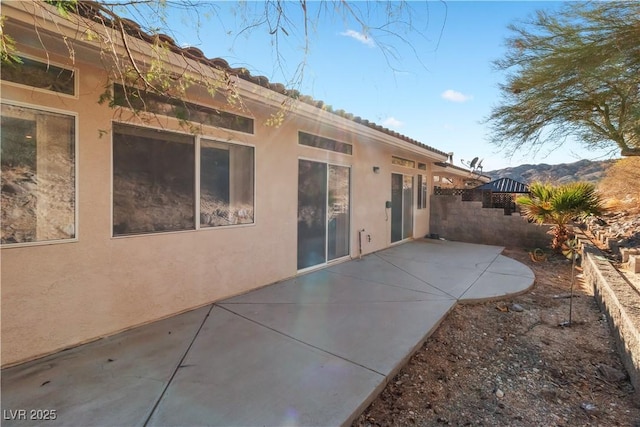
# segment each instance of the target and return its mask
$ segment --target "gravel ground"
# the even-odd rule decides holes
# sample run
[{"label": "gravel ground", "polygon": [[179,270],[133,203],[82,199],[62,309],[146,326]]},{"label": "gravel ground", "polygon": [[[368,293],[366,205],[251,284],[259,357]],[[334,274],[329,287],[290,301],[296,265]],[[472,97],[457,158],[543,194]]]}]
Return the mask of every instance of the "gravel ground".
[{"label": "gravel ground", "polygon": [[[535,263],[523,249],[506,249],[504,254],[529,265],[536,275],[536,283],[530,292],[508,300],[457,306],[434,333],[392,380],[377,398],[353,423],[353,427],[374,426],[435,426],[439,425],[472,426],[623,426],[640,427],[640,392],[635,393],[617,353],[606,319],[599,309],[593,297],[593,291],[582,282],[578,267],[573,299],[570,298],[571,266],[566,260],[552,256]],[[570,300],[573,301],[571,326],[559,326],[569,320]]]}]

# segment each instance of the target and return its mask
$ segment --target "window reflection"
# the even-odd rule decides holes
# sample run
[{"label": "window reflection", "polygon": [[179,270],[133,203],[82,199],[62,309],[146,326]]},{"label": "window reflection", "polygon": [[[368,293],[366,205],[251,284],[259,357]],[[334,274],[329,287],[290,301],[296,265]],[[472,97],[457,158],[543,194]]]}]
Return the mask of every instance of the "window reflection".
[{"label": "window reflection", "polygon": [[1,240],[3,244],[46,241],[75,238],[75,117],[28,108],[2,104],[1,131],[1,227],[2,231]]},{"label": "window reflection", "polygon": [[194,136],[119,124],[115,124],[113,139],[113,235],[122,235],[194,229],[195,197],[195,167]]},{"label": "window reflection", "polygon": [[252,147],[202,140],[201,144],[200,201],[200,226],[209,227],[240,224],[249,224],[254,222],[254,148]]}]

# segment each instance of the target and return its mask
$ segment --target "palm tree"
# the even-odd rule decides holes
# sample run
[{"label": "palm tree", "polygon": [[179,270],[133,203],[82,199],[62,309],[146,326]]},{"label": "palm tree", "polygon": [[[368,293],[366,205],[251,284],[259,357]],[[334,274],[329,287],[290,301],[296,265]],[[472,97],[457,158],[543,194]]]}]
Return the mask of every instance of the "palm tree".
[{"label": "palm tree", "polygon": [[516,201],[521,207],[523,212],[528,218],[541,224],[545,223],[552,224],[551,233],[554,235],[551,246],[558,253],[570,237],[569,223],[575,218],[591,215],[601,215],[605,210],[602,200],[598,194],[594,185],[586,182],[578,182],[557,186],[546,183],[537,182],[530,185],[530,195],[518,197]]}]

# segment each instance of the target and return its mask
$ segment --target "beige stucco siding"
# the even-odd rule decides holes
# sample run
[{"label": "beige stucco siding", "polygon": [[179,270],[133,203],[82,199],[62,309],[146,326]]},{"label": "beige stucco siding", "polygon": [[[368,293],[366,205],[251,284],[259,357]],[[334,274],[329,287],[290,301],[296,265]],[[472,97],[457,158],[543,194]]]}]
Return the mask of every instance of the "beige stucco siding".
[{"label": "beige stucco siding", "polygon": [[[389,135],[377,137],[369,128],[318,110],[316,117],[294,107],[279,127],[264,126],[266,118],[276,110],[265,103],[247,101],[245,114],[256,118],[254,135],[209,127],[202,131],[208,138],[255,147],[255,224],[112,238],[112,124],[124,120],[137,124],[143,123],[129,112],[120,113],[97,101],[107,82],[107,75],[101,68],[81,62],[77,62],[80,95],[74,98],[4,83],[1,88],[3,102],[68,113],[76,116],[77,150],[77,207],[76,240],[48,244],[6,245],[1,248],[2,322],[2,365],[6,366],[28,360],[248,291],[297,274],[297,187],[299,158],[351,167],[350,257],[358,257],[358,230],[365,229],[362,249],[365,254],[390,246],[390,213],[384,206],[391,197],[391,172],[414,175],[414,203],[417,198],[417,173],[430,177],[433,158],[426,150],[399,141],[395,148],[387,143]],[[299,130],[353,144],[353,155],[348,155],[298,145]],[[422,237],[429,231],[429,209],[414,209],[414,237]],[[392,154],[427,164],[426,172],[391,165]],[[183,132],[176,120],[151,117],[148,126]],[[19,45],[23,52],[38,56],[38,50]],[[373,173],[373,166],[380,167],[379,173]],[[65,57],[55,58],[64,64]]]}]

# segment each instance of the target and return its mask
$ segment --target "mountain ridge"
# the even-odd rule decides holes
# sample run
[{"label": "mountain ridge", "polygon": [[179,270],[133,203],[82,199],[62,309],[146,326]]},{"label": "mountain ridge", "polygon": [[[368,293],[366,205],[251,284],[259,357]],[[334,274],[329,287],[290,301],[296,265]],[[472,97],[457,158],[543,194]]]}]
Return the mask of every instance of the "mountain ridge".
[{"label": "mountain ridge", "polygon": [[516,181],[526,184],[530,184],[537,181],[548,182],[554,184],[564,184],[579,181],[584,181],[596,184],[605,176],[608,168],[617,161],[612,159],[599,161],[581,160],[570,163],[565,163],[552,165],[544,163],[536,164],[527,164],[484,172],[483,175],[490,176],[492,181],[501,178],[510,178]]}]

